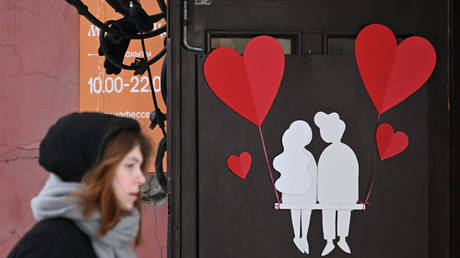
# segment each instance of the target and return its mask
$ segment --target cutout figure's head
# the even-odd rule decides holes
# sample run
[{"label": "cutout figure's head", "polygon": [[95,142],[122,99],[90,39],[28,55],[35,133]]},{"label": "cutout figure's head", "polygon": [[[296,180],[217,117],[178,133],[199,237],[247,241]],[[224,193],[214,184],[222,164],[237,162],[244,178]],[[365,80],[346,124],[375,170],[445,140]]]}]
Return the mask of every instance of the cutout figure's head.
[{"label": "cutout figure's head", "polygon": [[345,124],[340,118],[338,114],[334,112],[334,113],[327,114],[323,112],[319,112],[315,114],[314,120],[315,124],[320,128],[320,133],[321,137],[325,142],[329,143],[336,142],[340,142],[344,132],[345,128]]},{"label": "cutout figure's head", "polygon": [[289,128],[284,132],[282,139],[282,144],[284,149],[296,149],[303,148],[311,142],[312,138],[312,132],[311,128],[307,122],[300,120],[296,120],[290,124]]}]

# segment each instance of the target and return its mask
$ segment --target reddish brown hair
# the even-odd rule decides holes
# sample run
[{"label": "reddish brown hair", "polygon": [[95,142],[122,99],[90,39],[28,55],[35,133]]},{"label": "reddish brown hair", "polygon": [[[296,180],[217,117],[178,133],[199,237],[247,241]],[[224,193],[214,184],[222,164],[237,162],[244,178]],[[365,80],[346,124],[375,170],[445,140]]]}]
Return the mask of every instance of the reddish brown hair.
[{"label": "reddish brown hair", "polygon": [[[98,233],[101,237],[104,235],[117,224],[119,220],[126,212],[122,210],[112,188],[112,183],[114,179],[116,168],[125,156],[136,146],[140,146],[143,159],[141,166],[142,170],[145,174],[151,158],[152,152],[152,148],[147,137],[140,132],[124,131],[114,136],[108,143],[104,151],[100,162],[95,166],[82,178],[82,189],[73,195],[76,196],[81,196],[80,206],[83,210],[83,215],[86,219],[94,212],[99,210],[101,214],[101,225]],[[135,240],[135,246],[140,245],[142,238],[141,228],[139,224],[139,229],[138,234]],[[134,202],[134,206],[141,213],[141,206],[140,197]]]}]

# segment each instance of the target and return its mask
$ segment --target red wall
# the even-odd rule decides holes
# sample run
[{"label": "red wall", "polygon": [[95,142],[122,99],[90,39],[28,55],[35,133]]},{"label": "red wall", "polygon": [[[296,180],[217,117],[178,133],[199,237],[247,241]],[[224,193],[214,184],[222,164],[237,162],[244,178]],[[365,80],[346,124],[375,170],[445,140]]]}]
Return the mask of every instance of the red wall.
[{"label": "red wall", "polygon": [[[48,173],[38,165],[38,146],[46,131],[60,116],[79,109],[79,40],[78,35],[79,18],[75,9],[62,0],[57,1],[1,0],[0,5],[0,177],[0,202],[3,206],[0,210],[0,257],[5,257],[21,236],[35,223],[30,210],[30,199],[38,193],[47,177]],[[167,219],[167,203],[159,207],[148,206],[144,208],[144,216],[143,230],[146,244],[138,250],[139,257],[166,257]]]}]

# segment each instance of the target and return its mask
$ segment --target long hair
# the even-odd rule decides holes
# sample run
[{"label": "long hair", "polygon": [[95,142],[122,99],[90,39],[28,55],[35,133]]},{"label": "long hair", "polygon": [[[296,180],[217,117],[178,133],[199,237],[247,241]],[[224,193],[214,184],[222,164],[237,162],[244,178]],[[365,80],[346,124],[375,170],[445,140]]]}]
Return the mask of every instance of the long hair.
[{"label": "long hair", "polygon": [[[122,131],[112,138],[108,143],[100,159],[92,169],[86,173],[82,180],[82,188],[72,196],[80,196],[82,198],[79,204],[83,211],[83,215],[86,219],[94,212],[99,210],[101,214],[101,225],[98,234],[102,237],[115,226],[119,220],[126,212],[121,208],[112,188],[112,184],[115,177],[115,172],[117,167],[124,157],[135,147],[139,145],[143,157],[143,161],[141,165],[141,170],[145,173],[151,160],[152,148],[150,143],[146,136],[140,132],[126,131]],[[141,227],[139,224],[139,230],[135,240],[136,247],[142,242],[142,236]],[[134,207],[141,213],[141,203],[139,197],[134,203]]]}]

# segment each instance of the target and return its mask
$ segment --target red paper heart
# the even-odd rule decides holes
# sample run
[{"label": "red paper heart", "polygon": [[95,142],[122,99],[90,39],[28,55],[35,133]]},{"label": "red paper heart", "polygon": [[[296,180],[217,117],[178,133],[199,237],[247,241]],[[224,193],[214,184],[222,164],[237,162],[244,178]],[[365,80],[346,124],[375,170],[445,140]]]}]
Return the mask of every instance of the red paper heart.
[{"label": "red paper heart", "polygon": [[356,40],[355,47],[355,53],[358,67],[364,84],[379,114],[383,113],[404,100],[422,86],[430,76],[436,63],[436,54],[434,49],[430,42],[423,38],[414,36],[406,39],[398,45],[393,33],[390,29],[383,25],[378,24],[374,24],[366,27],[360,32]]},{"label": "red paper heart", "polygon": [[229,48],[219,48],[211,52],[208,56],[204,64],[204,74],[207,82],[211,89],[222,101],[236,112],[251,122],[258,126],[262,124],[276,96],[280,85],[284,70],[284,53],[282,48],[276,39],[268,36],[260,36],[253,39],[247,44],[243,57],[233,49]]},{"label": "red paper heart", "polygon": [[400,153],[405,150],[408,145],[409,141],[408,137],[405,133],[400,131],[395,133],[391,125],[387,123],[383,123],[377,127],[376,136],[377,145],[381,160],[383,160],[394,156]]},{"label": "red paper heart", "polygon": [[234,174],[238,176],[242,179],[244,180],[248,173],[251,165],[252,159],[251,154],[247,152],[242,152],[239,156],[233,155],[229,156],[227,160],[227,165]]}]

